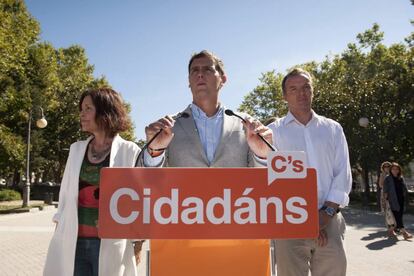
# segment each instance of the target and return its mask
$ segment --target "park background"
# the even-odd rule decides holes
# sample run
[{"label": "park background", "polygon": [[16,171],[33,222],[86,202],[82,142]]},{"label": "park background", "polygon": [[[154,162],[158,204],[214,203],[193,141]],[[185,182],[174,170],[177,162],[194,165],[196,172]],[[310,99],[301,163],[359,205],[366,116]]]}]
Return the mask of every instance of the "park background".
[{"label": "park background", "polygon": [[[152,1],[104,1],[0,0],[0,177],[2,188],[10,188],[21,192],[26,180],[28,134],[31,130],[29,166],[33,197],[43,197],[46,191],[58,191],[70,144],[86,136],[79,131],[78,98],[86,88],[109,86],[120,92],[127,103],[134,127],[122,135],[141,144],[145,138],[144,126],[164,115],[179,112],[192,101],[187,79],[187,63],[192,53],[205,49],[211,50],[223,59],[229,79],[221,93],[222,102],[228,108],[247,112],[265,122],[274,117],[282,117],[287,111],[281,96],[281,78],[291,67],[301,66],[311,71],[315,78],[314,110],[341,123],[348,140],[354,179],[354,190],[351,198],[366,206],[376,203],[376,180],[380,163],[385,160],[396,161],[403,165],[407,183],[413,187],[414,157],[414,35],[413,21],[414,1],[407,0],[295,1],[171,1],[166,0]],[[40,106],[48,123],[46,128],[38,129],[34,123],[42,116]]]}]

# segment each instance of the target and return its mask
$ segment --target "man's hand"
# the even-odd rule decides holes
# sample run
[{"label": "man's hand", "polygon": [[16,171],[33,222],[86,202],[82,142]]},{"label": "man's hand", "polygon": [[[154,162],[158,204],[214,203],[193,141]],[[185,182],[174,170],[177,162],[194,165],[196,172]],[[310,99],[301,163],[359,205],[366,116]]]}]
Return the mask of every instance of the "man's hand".
[{"label": "man's hand", "polygon": [[326,230],[326,228],[332,219],[325,211],[321,210],[319,212],[319,235],[317,239],[317,245],[321,247],[323,247],[327,245],[328,243],[328,236]]},{"label": "man's hand", "polygon": [[325,229],[327,227],[330,222],[332,218],[326,212],[322,210],[319,210],[319,228],[321,229]]},{"label": "man's hand", "polygon": [[152,141],[150,146],[149,147],[153,149],[162,149],[168,147],[168,146],[172,139],[174,135],[172,131],[172,127],[174,126],[175,120],[170,116],[168,115],[152,123],[145,128],[145,130],[147,142],[151,140],[160,130],[162,130],[160,134]]},{"label": "man's hand", "polygon": [[317,239],[317,243],[319,247],[323,247],[327,245],[328,243],[328,238],[326,230],[322,229],[319,230],[319,235]]},{"label": "man's hand", "polygon": [[246,129],[246,135],[248,144],[250,148],[259,158],[266,159],[267,155],[271,150],[266,143],[256,134],[259,134],[267,141],[271,144],[272,142],[272,131],[268,127],[264,126],[261,122],[250,117],[251,118],[245,118],[245,122],[243,123]]},{"label": "man's hand", "polygon": [[[318,246],[322,247],[327,245],[328,243],[328,236],[326,230],[327,227],[333,218],[329,215],[323,210],[319,210],[319,235],[317,240]],[[338,209],[339,205],[336,203],[328,201],[325,201],[324,206],[332,207],[333,208]]]}]

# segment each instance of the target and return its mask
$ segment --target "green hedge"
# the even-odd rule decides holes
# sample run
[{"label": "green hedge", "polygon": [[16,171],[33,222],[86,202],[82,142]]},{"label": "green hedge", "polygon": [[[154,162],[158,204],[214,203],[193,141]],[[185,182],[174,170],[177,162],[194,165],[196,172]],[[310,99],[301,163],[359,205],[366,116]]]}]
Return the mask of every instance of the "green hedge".
[{"label": "green hedge", "polygon": [[0,201],[8,201],[17,200],[21,200],[21,196],[20,193],[14,190],[6,189],[2,189],[4,190],[0,190]]}]

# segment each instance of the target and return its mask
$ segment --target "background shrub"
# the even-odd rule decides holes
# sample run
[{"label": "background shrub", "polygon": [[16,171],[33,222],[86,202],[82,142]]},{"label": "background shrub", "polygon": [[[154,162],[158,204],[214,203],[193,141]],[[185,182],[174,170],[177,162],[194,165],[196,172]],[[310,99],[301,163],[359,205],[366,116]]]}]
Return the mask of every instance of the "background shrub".
[{"label": "background shrub", "polygon": [[0,190],[0,201],[8,201],[17,200],[21,200],[21,196],[20,193],[14,190],[6,189],[2,189],[4,190]]}]

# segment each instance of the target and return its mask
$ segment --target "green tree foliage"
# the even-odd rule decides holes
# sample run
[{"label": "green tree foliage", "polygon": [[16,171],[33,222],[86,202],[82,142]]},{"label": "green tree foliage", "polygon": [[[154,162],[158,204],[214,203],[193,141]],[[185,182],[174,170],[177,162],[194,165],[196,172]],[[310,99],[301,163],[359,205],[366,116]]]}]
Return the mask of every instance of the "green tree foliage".
[{"label": "green tree foliage", "polygon": [[32,45],[37,42],[40,30],[38,24],[27,11],[23,1],[7,0],[1,0],[0,5],[0,92],[1,97],[0,106],[0,174],[5,174],[14,170],[14,168],[20,168],[23,163],[25,148],[24,130],[22,122],[27,121],[27,109],[30,105],[28,80],[26,74],[26,67],[30,57],[28,49]]},{"label": "green tree foliage", "polygon": [[[377,170],[380,163],[385,160],[395,160],[405,165],[414,158],[414,63],[414,48],[409,36],[404,43],[394,44],[388,47],[381,43],[384,35],[376,23],[372,28],[357,35],[357,43],[350,43],[343,53],[328,57],[320,63],[312,62],[299,66],[304,67],[314,75],[315,91],[313,108],[318,113],[338,121],[342,124],[348,141],[352,166],[357,167],[363,167],[366,171]],[[285,109],[281,108],[281,75],[273,72],[268,72],[263,74],[259,85],[245,97],[240,109],[248,112],[263,120],[270,116],[280,116],[285,114]],[[367,117],[370,122],[367,128],[359,127],[358,120],[362,117]],[[272,93],[263,93],[263,91],[272,91]]]},{"label": "green tree foliage", "polygon": [[260,83],[252,92],[245,96],[244,100],[239,108],[239,111],[247,113],[263,121],[265,121],[274,117],[279,117],[283,116],[286,112],[287,108],[282,101],[283,97],[282,96],[281,83],[283,78],[283,74],[276,74],[275,71],[270,71],[262,74],[261,78],[259,78]]},{"label": "green tree foliage", "polygon": [[[110,87],[105,78],[94,78],[93,73],[94,67],[89,64],[85,51],[81,46],[75,45],[66,48],[56,49],[49,43],[39,43],[39,24],[30,16],[22,0],[0,0],[0,92],[1,96],[0,107],[0,175],[6,177],[13,173],[16,183],[25,168],[27,139],[27,129],[30,111],[32,112],[31,162],[31,170],[39,175],[43,173],[43,180],[49,180],[60,182],[66,161],[70,144],[87,136],[79,131],[79,97],[86,89],[102,87]],[[36,120],[40,118],[41,114],[39,106],[43,108],[48,124],[45,129],[38,129],[35,125]],[[134,140],[133,127],[121,135],[130,140]],[[131,107],[126,103],[127,109]]]}]

